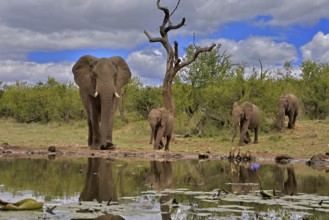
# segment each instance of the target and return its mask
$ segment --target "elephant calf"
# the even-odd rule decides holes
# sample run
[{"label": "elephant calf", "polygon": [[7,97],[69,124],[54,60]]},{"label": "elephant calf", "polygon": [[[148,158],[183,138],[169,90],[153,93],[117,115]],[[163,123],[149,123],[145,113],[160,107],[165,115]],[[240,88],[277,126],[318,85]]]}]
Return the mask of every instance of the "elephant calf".
[{"label": "elephant calf", "polygon": [[298,115],[298,98],[294,95],[290,93],[288,94],[284,94],[280,96],[278,104],[279,127],[280,130],[282,130],[284,126],[284,123],[285,115],[287,115],[289,119],[288,126],[289,129],[291,129],[295,127],[295,123]]},{"label": "elephant calf", "polygon": [[247,101],[245,101],[240,105],[239,106],[237,102],[234,102],[233,107],[232,116],[234,128],[234,134],[233,132],[232,142],[233,142],[237,134],[239,124],[240,126],[240,136],[239,145],[243,147],[244,143],[248,143],[251,141],[249,136],[248,129],[253,129],[254,131],[254,143],[258,143],[258,133],[260,122],[260,113],[259,108],[255,105]]},{"label": "elephant calf", "polygon": [[166,138],[165,150],[169,150],[169,144],[172,136],[173,130],[174,118],[167,109],[163,108],[159,108],[155,109],[152,109],[149,114],[148,117],[148,121],[150,125],[151,128],[151,132],[150,143],[151,145],[154,138],[154,149],[161,149],[165,146],[164,145],[162,141],[162,137]]}]

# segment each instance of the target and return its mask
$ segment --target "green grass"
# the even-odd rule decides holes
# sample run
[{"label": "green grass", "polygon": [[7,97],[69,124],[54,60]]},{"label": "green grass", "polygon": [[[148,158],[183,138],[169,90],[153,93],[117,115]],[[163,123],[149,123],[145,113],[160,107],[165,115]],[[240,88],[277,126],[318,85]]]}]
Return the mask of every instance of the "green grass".
[{"label": "green grass", "polygon": [[[243,151],[250,151],[251,153],[276,155],[281,154],[286,154],[297,157],[308,158],[316,154],[329,152],[329,121],[305,120],[298,121],[295,130],[290,130],[286,129],[282,132],[273,131],[265,134],[260,131],[258,144],[250,144],[239,148]],[[9,119],[0,119],[0,144],[7,143],[11,146],[40,147],[38,146],[87,147],[87,126],[85,121],[81,121],[68,123],[51,123],[45,124],[37,123],[25,124],[17,123],[13,120]],[[200,138],[195,136],[190,138],[176,137],[170,147],[170,151],[185,152],[209,152],[224,155],[228,155],[230,150],[237,147],[238,136],[233,144],[231,141],[232,129],[219,130],[217,136]],[[139,149],[151,151],[152,147],[149,143],[150,130],[147,121],[140,121],[114,127],[114,141],[118,148],[124,150],[132,150]]]}]

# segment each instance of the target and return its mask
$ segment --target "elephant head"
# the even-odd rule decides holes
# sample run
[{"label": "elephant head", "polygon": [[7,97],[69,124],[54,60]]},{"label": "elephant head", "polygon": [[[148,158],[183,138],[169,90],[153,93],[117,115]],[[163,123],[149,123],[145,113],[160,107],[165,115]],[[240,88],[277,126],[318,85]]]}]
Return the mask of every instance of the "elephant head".
[{"label": "elephant head", "polygon": [[[85,55],[80,58],[73,67],[72,71],[74,75],[74,79],[78,86],[79,86],[81,98],[87,113],[89,130],[88,144],[97,149],[102,146],[105,147],[108,142],[112,142],[112,133],[114,114],[117,104],[117,98],[119,95],[122,87],[127,84],[131,76],[130,70],[123,58],[116,56],[109,58],[99,58],[89,55]],[[99,121],[102,123],[99,131]]]},{"label": "elephant head", "polygon": [[172,135],[174,119],[167,109],[163,108],[159,108],[155,109],[152,109],[149,114],[148,116],[148,120],[151,128],[151,132],[150,143],[151,145],[154,138],[154,149],[156,149],[163,148],[162,137],[166,137],[167,139],[166,145],[165,148],[167,151],[169,148],[169,143]]},{"label": "elephant head", "polygon": [[243,123],[249,123],[251,119],[253,111],[253,107],[252,103],[248,102],[245,102],[240,105],[236,102],[235,101],[233,105],[232,118],[234,130],[233,134],[232,141],[233,142],[238,132],[238,127],[243,125],[241,124]]},{"label": "elephant head", "polygon": [[151,128],[151,131],[150,144],[152,144],[155,132],[155,129],[159,127],[160,126],[164,126],[167,119],[167,117],[169,117],[170,116],[166,114],[164,110],[166,110],[163,108],[159,108],[155,109],[152,109],[149,114],[148,117],[148,121]]}]

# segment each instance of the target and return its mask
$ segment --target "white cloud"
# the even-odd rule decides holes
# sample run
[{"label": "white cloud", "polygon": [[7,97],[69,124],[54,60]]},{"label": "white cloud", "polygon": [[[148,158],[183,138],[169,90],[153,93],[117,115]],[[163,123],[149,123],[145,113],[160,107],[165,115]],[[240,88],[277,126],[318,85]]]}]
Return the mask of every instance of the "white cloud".
[{"label": "white cloud", "polygon": [[[163,13],[156,8],[155,2],[147,0],[129,1],[86,0],[74,1],[60,0],[56,1],[50,0],[1,0],[0,5],[0,15],[1,47],[2,51],[14,51],[24,53],[34,50],[44,50],[48,51],[66,49],[89,48],[123,48],[130,49],[148,40],[142,31],[158,32],[158,28],[162,21]],[[190,36],[195,33],[199,36],[203,37],[218,30],[222,25],[230,22],[249,21],[260,15],[271,15],[273,19],[264,23],[272,25],[283,26],[294,24],[306,24],[313,23],[321,18],[328,17],[329,0],[294,0],[288,1],[284,0],[270,1],[257,0],[241,1],[223,0],[225,1],[209,0],[202,2],[195,0],[181,1],[178,9],[172,17],[173,23],[177,23],[186,16],[186,25],[177,32],[172,32],[171,35]],[[161,4],[171,9],[175,6],[176,1],[162,0]]]},{"label": "white cloud", "polygon": [[127,62],[132,71],[134,76],[137,76],[141,78],[145,84],[152,84],[152,80],[154,84],[159,84],[163,79],[165,74],[166,64],[166,57],[165,57],[163,52],[159,49],[148,48],[144,50],[132,52],[127,58]]},{"label": "white cloud", "polygon": [[[293,61],[297,60],[297,50],[294,45],[283,42],[276,42],[268,37],[250,37],[244,40],[238,41],[220,38],[214,42],[221,44],[221,49],[227,52],[232,55],[232,59],[233,63],[245,63],[248,65],[252,65],[256,66],[259,65],[259,58],[264,66],[280,66],[286,61]],[[202,43],[203,45],[210,44],[208,40]]]},{"label": "white cloud", "polygon": [[[135,1],[127,0],[23,0],[0,0],[0,81],[8,81],[23,80],[32,81],[45,80],[49,74],[53,74],[56,79],[72,80],[70,64],[60,63],[39,64],[27,61],[28,53],[35,51],[52,51],[106,48],[110,49],[124,49],[131,52],[128,58],[128,62],[134,74],[139,76],[145,82],[162,82],[165,70],[165,58],[161,49],[143,49],[144,44],[149,45],[143,31],[146,30],[158,37],[159,26],[163,18],[163,12],[157,9],[156,1],[142,0]],[[207,39],[210,34],[218,33],[221,28],[231,22],[255,22],[256,16],[268,16],[268,20],[258,22],[264,25],[269,25],[279,27],[288,27],[292,25],[310,25],[322,18],[328,18],[329,1],[325,0],[278,0],[274,1],[254,0],[245,1],[239,0],[209,0],[205,1],[195,0],[183,0],[170,20],[176,25],[185,16],[187,24],[177,31],[170,32],[170,38],[192,36],[193,32],[202,39]],[[264,65],[279,65],[286,61],[297,59],[297,50],[292,44],[274,41],[274,38],[253,36],[239,41],[233,41],[229,39],[219,39],[223,46],[232,56],[234,62],[242,62],[257,66],[259,58]],[[303,56],[328,61],[328,49],[324,43],[326,35],[321,32],[323,36],[315,36],[312,41],[302,47]],[[161,4],[172,10],[175,6],[176,1],[168,0],[161,0]],[[139,51],[131,51],[137,47]]]},{"label": "white cloud", "polygon": [[301,47],[302,57],[303,55],[303,60],[307,60],[309,59],[322,62],[329,62],[329,34],[325,35],[322,31],[316,33],[311,41]]},{"label": "white cloud", "polygon": [[70,81],[73,82],[73,75],[71,71],[73,64],[71,63],[53,63],[39,64],[34,62],[14,61],[0,61],[0,80],[7,83],[13,83],[17,81],[25,81],[29,83],[34,83],[40,81],[44,82],[47,81],[48,77],[54,77],[57,81],[62,82]]}]

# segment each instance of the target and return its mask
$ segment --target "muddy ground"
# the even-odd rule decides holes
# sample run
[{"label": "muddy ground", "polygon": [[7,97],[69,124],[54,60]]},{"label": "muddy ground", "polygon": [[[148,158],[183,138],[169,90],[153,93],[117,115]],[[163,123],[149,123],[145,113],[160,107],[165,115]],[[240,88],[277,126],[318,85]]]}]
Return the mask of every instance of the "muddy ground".
[{"label": "muddy ground", "polygon": [[[215,154],[208,152],[181,152],[158,150],[145,150],[139,149],[133,150],[121,149],[117,147],[111,150],[92,150],[87,147],[69,147],[65,146],[61,147],[38,147],[16,146],[10,146],[2,145],[0,148],[0,156],[5,157],[108,157],[122,159],[124,158],[129,159],[166,159],[170,160],[181,159],[227,159],[230,157],[230,153],[228,151],[228,155],[223,155]],[[268,153],[257,153],[252,155],[242,152],[241,155],[243,158],[253,160],[272,160],[274,161],[277,155],[273,155]],[[310,158],[295,158],[293,159],[306,160]],[[237,155],[236,151],[234,157],[236,157]]]}]

